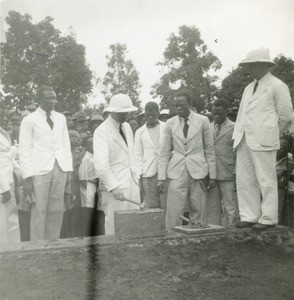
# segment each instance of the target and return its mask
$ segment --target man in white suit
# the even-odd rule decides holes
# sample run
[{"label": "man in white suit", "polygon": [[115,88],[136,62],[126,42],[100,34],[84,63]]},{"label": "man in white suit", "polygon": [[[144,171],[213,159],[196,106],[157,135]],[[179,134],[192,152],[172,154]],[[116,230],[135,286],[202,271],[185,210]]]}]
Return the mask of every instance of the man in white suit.
[{"label": "man in white suit", "polygon": [[291,121],[293,110],[289,90],[287,86],[280,80],[271,74],[270,70],[275,64],[270,58],[268,50],[263,49],[250,51],[245,59],[239,64],[247,68],[248,72],[255,80],[245,88],[241,101],[233,135],[234,143],[234,148],[237,149],[237,167],[236,174],[238,199],[241,222],[236,226],[240,228],[252,227],[258,230],[266,229],[274,226],[278,221],[278,200],[277,179],[275,167],[276,161],[276,153],[280,146],[279,136],[287,129]]},{"label": "man in white suit", "polygon": [[183,90],[178,93],[174,99],[174,105],[178,115],[166,121],[163,140],[160,152],[158,164],[158,189],[163,190],[167,178],[169,179],[166,215],[166,228],[169,232],[175,226],[181,225],[182,221],[180,217],[184,212],[187,200],[190,207],[189,216],[191,223],[202,227],[206,222],[207,189],[215,187],[216,174],[215,155],[211,126],[207,117],[197,114],[190,110],[192,99],[190,92],[187,90]]},{"label": "man in white suit", "polygon": [[59,238],[63,218],[64,204],[64,194],[67,176],[67,172],[72,171],[72,159],[68,131],[65,116],[55,111],[54,107],[56,100],[56,95],[52,87],[44,86],[38,90],[37,95],[40,106],[35,111],[24,118],[21,124],[20,132],[19,155],[21,171],[24,179],[24,187],[25,191],[35,202],[31,208],[31,215],[30,234],[31,240],[55,239]]},{"label": "man in white suit", "polygon": [[146,208],[160,208],[165,209],[166,193],[159,193],[156,187],[158,179],[158,158],[164,130],[165,124],[164,122],[159,121],[159,108],[157,103],[153,102],[148,102],[145,106],[145,114],[147,122],[136,131],[135,138],[136,159],[138,160],[141,185],[144,200]]},{"label": "man in white suit", "polygon": [[124,94],[116,94],[111,99],[109,105],[105,110],[111,113],[106,120],[95,130],[93,142],[94,154],[94,163],[99,179],[99,188],[101,191],[101,207],[105,214],[105,234],[110,235],[114,234],[114,211],[133,209],[138,207],[124,200],[127,199],[139,202],[140,197],[138,181],[139,179],[135,157],[133,134],[130,125],[126,122],[129,112],[137,110],[137,107],[133,107],[130,97]]},{"label": "man in white suit", "polygon": [[220,218],[221,220],[221,211],[223,217],[224,225],[231,226],[236,224],[238,219],[238,206],[234,183],[235,159],[235,153],[233,150],[233,144],[232,137],[234,129],[234,123],[227,118],[228,108],[229,104],[226,100],[218,99],[213,104],[212,113],[214,117],[214,122],[211,123],[213,133],[216,161],[217,177],[217,184],[215,189],[209,191],[208,198],[208,220],[212,220],[215,218],[216,222],[210,222],[213,224],[221,225]]}]

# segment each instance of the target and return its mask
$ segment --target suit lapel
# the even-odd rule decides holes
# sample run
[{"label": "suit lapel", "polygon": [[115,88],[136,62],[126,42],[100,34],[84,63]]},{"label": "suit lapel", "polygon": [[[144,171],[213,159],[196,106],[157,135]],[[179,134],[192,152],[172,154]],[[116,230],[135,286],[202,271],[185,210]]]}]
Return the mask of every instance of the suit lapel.
[{"label": "suit lapel", "polygon": [[143,129],[144,133],[146,136],[149,143],[150,144],[154,147],[155,147],[155,146],[150,136],[146,123],[142,126],[144,126]]},{"label": "suit lapel", "polygon": [[174,133],[176,135],[183,141],[185,142],[185,138],[183,133],[183,129],[181,125],[179,116],[176,116],[175,119],[174,125],[172,130]]},{"label": "suit lapel", "polygon": [[32,116],[32,121],[39,127],[45,130],[50,131],[51,131],[51,129],[49,125],[46,120],[46,117],[41,114],[40,112],[36,111],[35,113],[34,111],[34,116]]},{"label": "suit lapel", "polygon": [[[222,125],[221,130],[218,136],[216,137],[215,138],[215,142],[222,138],[225,135],[232,129],[232,126],[231,121],[230,123],[228,119],[226,122],[226,124]],[[215,132],[214,134],[216,134]]]},{"label": "suit lapel", "polygon": [[[254,99],[255,100],[268,89],[268,86],[264,84],[260,83],[260,85],[257,89],[255,93],[250,96],[252,97],[249,97],[249,101],[247,102],[251,103]],[[253,81],[252,86],[249,90],[249,92],[253,93],[254,82]]]},{"label": "suit lapel", "polygon": [[[111,136],[124,151],[128,153],[128,147],[122,137],[119,132],[119,129],[115,127],[111,120],[110,119],[107,125],[109,125],[109,128]],[[130,139],[129,137],[128,139],[128,135],[127,130],[123,131],[125,132],[126,138],[129,143]]]},{"label": "suit lapel", "polygon": [[190,140],[196,135],[200,128],[201,127],[195,113],[192,112],[191,122],[190,123],[187,135],[186,141],[188,141]]}]

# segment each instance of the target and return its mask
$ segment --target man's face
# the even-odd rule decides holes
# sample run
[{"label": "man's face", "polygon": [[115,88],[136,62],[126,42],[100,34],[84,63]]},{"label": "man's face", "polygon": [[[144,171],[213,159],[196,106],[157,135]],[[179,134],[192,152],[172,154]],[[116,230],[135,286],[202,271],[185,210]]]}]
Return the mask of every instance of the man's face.
[{"label": "man's face", "polygon": [[87,131],[88,127],[88,121],[86,120],[80,120],[82,121],[77,121],[78,126],[80,127],[82,131]]},{"label": "man's face", "polygon": [[157,125],[158,124],[159,112],[156,110],[146,110],[145,113],[146,120],[147,122],[147,126],[149,127],[153,127]]},{"label": "man's face", "polygon": [[213,106],[212,111],[212,113],[214,117],[214,119],[217,124],[221,124],[226,120],[227,116],[227,111],[224,107],[220,106]]},{"label": "man's face", "polygon": [[174,98],[174,106],[178,116],[184,118],[189,116],[190,112],[190,107],[185,96],[178,96]]},{"label": "man's face", "polygon": [[75,147],[80,145],[80,134],[79,136],[78,132],[70,132],[69,136],[70,138],[70,142],[72,147]]},{"label": "man's face", "polygon": [[49,112],[53,110],[56,102],[56,95],[54,91],[45,90],[40,100],[40,104],[41,108],[47,112]]},{"label": "man's face", "polygon": [[259,80],[268,72],[269,68],[267,64],[261,63],[251,63],[246,66],[247,71],[251,77],[257,80]]},{"label": "man's face", "polygon": [[111,113],[112,117],[119,123],[124,123],[127,119],[129,114],[128,112],[125,112],[121,113]]}]

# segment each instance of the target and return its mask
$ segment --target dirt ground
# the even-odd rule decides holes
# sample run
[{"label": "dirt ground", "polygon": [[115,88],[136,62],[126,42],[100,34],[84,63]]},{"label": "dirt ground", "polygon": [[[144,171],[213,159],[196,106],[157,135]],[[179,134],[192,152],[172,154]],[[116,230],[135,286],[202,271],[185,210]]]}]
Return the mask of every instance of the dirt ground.
[{"label": "dirt ground", "polygon": [[0,255],[0,299],[19,299],[23,300],[34,299],[206,299],[294,299],[294,254],[287,254],[272,246],[259,244],[251,241],[244,241],[223,237],[222,239],[202,241],[196,239],[180,240],[163,240],[157,243],[145,243],[115,244],[96,246],[90,248],[73,248],[55,249],[31,252],[17,252]]}]

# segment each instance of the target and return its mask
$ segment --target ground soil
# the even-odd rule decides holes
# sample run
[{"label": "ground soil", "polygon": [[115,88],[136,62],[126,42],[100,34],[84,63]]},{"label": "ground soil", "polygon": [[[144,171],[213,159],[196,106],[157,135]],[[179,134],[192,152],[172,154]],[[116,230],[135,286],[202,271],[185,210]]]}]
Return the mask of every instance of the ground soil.
[{"label": "ground soil", "polygon": [[294,256],[272,246],[261,244],[251,241],[234,240],[223,237],[222,239],[202,241],[196,239],[184,240],[165,240],[155,243],[122,243],[82,248],[78,247],[59,249],[50,249],[41,251],[8,253],[0,255],[0,299],[94,299],[259,299],[294,299]]}]

